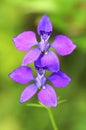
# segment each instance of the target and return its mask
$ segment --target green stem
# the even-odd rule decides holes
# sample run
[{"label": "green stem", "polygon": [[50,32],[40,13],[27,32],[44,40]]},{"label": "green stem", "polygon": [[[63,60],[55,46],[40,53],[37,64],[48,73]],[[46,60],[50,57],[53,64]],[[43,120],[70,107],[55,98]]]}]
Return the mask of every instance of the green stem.
[{"label": "green stem", "polygon": [[[48,112],[52,125],[54,129],[54,130],[58,130],[58,129],[55,122],[53,115],[51,111],[50,107],[47,107],[40,103],[38,104],[29,103],[31,104],[27,104],[27,106],[34,107],[36,107],[45,108]],[[64,102],[66,102],[66,100],[61,100],[57,103],[60,104]]]},{"label": "green stem", "polygon": [[51,111],[50,107],[47,107],[47,108],[51,122],[54,129],[54,130],[58,130],[57,126],[56,125],[53,115]]}]

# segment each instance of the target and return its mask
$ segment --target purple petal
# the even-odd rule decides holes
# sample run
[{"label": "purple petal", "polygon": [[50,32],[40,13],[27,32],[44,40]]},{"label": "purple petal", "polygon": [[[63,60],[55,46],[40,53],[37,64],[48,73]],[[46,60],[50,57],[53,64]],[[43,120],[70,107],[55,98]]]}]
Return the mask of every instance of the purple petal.
[{"label": "purple petal", "polygon": [[57,98],[56,94],[54,90],[50,85],[46,85],[44,89],[43,87],[40,92],[38,94],[38,98],[41,103],[47,106],[54,107],[58,106],[57,105]]},{"label": "purple petal", "polygon": [[50,20],[47,15],[44,15],[41,19],[38,24],[38,28],[37,28],[39,36],[40,34],[41,36],[42,32],[46,33],[50,33],[51,35],[52,29],[52,24]]},{"label": "purple petal", "polygon": [[32,84],[32,85],[27,86],[22,93],[20,99],[20,103],[22,103],[28,100],[33,96],[34,96],[37,91],[38,88],[34,85],[36,84]]},{"label": "purple petal", "polygon": [[56,37],[53,43],[52,42],[52,47],[55,48],[56,52],[57,50],[57,53],[63,56],[68,55],[72,53],[76,47],[75,43],[74,45],[70,38],[66,37],[68,36],[61,35],[60,35],[56,36]]},{"label": "purple petal", "polygon": [[22,62],[22,65],[26,65],[31,63],[32,62],[33,62],[39,57],[40,53],[41,53],[39,49],[35,48],[31,50],[25,55],[25,56]]},{"label": "purple petal", "polygon": [[23,66],[20,67],[16,69],[11,73],[9,75],[10,78],[16,82],[23,84],[25,84],[32,80],[34,80],[33,73],[32,75],[32,71],[29,67]]},{"label": "purple petal", "polygon": [[59,66],[60,66],[59,60],[55,53],[51,51],[48,51],[41,59],[41,63],[42,67],[46,67],[47,69],[48,70],[53,72],[57,72],[59,70]]},{"label": "purple petal", "polygon": [[34,32],[30,31],[26,31],[13,38],[13,40],[17,49],[23,51],[27,51],[28,50],[33,46],[37,44],[36,36]]},{"label": "purple petal", "polygon": [[69,76],[67,76],[64,72],[60,71],[59,71],[56,73],[51,74],[48,78],[48,80],[50,80],[55,87],[61,88],[65,87],[70,83],[71,79]]}]

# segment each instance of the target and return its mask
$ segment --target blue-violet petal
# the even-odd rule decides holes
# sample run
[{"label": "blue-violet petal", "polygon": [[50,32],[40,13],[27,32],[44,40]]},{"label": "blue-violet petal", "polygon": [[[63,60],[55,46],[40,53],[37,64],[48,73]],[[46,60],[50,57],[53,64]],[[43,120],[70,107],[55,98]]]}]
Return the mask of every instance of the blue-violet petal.
[{"label": "blue-violet petal", "polygon": [[44,15],[41,19],[38,24],[38,29],[37,27],[38,33],[39,35],[43,35],[44,32],[46,35],[46,32],[49,36],[51,34],[52,30],[52,24],[48,16],[46,15]]},{"label": "blue-violet petal", "polygon": [[59,60],[55,53],[49,50],[50,51],[45,52],[47,53],[45,54],[44,55],[41,59],[41,67],[44,67],[48,70],[52,72],[57,72],[59,70],[60,64]]},{"label": "blue-violet petal", "polygon": [[23,91],[20,97],[20,103],[22,103],[28,100],[32,97],[34,96],[38,89],[35,84],[30,84],[32,85],[27,86]]},{"label": "blue-violet petal", "polygon": [[37,44],[36,36],[34,32],[30,31],[26,31],[24,32],[23,32],[17,36],[13,38],[14,43],[17,49],[23,51],[27,51],[33,46]]},{"label": "blue-violet petal", "polygon": [[56,93],[52,87],[51,86],[47,84],[47,85],[42,88],[38,94],[38,98],[40,102],[46,106],[52,107],[56,107],[57,105],[57,98]]},{"label": "blue-violet petal", "polygon": [[10,78],[16,82],[23,84],[25,84],[31,81],[31,80],[35,80],[34,79],[31,68],[30,68],[26,66],[22,66],[16,69],[11,73],[9,75]]},{"label": "blue-violet petal", "polygon": [[74,45],[71,39],[66,36],[62,35],[58,35],[57,37],[56,35],[54,42],[53,41],[52,46],[57,52],[59,54],[62,56],[68,55],[72,53],[76,47],[75,43]]},{"label": "blue-violet petal", "polygon": [[38,48],[34,48],[28,52],[23,59],[22,64],[22,65],[26,65],[31,63],[35,61],[39,56],[41,52],[40,51]]},{"label": "blue-violet petal", "polygon": [[58,88],[62,88],[65,87],[70,83],[71,79],[68,75],[61,71],[56,72],[58,73],[52,73],[48,78],[49,82],[50,80],[54,86]]}]

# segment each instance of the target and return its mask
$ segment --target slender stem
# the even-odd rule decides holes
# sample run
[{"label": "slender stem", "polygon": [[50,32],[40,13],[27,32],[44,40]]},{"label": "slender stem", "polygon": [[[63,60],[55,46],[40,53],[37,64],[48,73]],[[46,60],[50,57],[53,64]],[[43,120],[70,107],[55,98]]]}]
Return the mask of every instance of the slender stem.
[{"label": "slender stem", "polygon": [[[27,104],[27,106],[34,107],[45,108],[48,112],[52,125],[54,129],[54,130],[58,130],[58,129],[55,122],[53,115],[51,111],[50,107],[47,107],[40,103],[39,104],[29,103],[31,104]],[[65,100],[62,100],[58,101],[58,105],[59,104],[66,102],[68,100],[63,99]]]},{"label": "slender stem", "polygon": [[50,107],[47,107],[41,104],[36,104],[30,103],[32,104],[27,104],[27,106],[36,107],[45,108],[48,112],[52,125],[54,129],[54,130],[58,130],[58,129],[55,122],[53,115],[51,111]]},{"label": "slender stem", "polygon": [[54,129],[54,130],[58,130],[57,125],[56,124],[52,113],[50,107],[45,108],[48,110],[49,115],[52,125]]}]

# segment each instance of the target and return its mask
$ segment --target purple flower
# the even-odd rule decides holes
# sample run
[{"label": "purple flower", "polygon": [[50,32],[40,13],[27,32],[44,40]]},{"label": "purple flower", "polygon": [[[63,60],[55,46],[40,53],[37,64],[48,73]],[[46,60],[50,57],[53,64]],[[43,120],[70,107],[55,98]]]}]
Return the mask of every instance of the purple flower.
[{"label": "purple flower", "polygon": [[33,80],[34,82],[34,84],[31,84],[26,87],[23,91],[20,97],[20,103],[22,103],[28,100],[38,92],[36,91],[39,91],[37,95],[40,102],[45,105],[48,106],[56,107],[57,105],[58,100],[55,92],[53,88],[49,85],[47,83],[48,79],[55,87],[60,88],[62,88],[67,86],[71,80],[69,76],[67,76],[64,72],[60,71],[57,72],[52,74],[48,77],[46,79],[45,75],[45,71],[46,70],[42,69],[37,70],[37,76],[35,79],[34,77],[32,73],[32,72],[31,68],[30,68],[26,66],[22,66],[16,69],[11,73],[9,75],[10,78],[16,82],[20,83],[21,84],[26,84],[31,81]]},{"label": "purple flower", "polygon": [[[17,49],[23,51],[28,51],[24,58],[23,57],[22,66],[16,69],[11,73],[9,75],[10,78],[19,83],[24,84],[30,83],[30,81],[34,81],[34,83],[32,84],[27,85],[27,86],[22,93],[20,99],[20,103],[22,103],[28,100],[38,92],[38,94],[37,95],[40,102],[45,105],[48,106],[56,107],[58,100],[58,99],[54,90],[48,83],[47,81],[50,81],[54,87],[58,88],[62,88],[67,86],[70,83],[71,79],[70,77],[60,70],[60,63],[58,58],[54,52],[48,49],[53,48],[54,48],[59,55],[63,56],[71,54],[76,47],[76,46],[67,36],[61,35],[56,36],[54,41],[51,45],[48,41],[52,32],[52,24],[48,16],[44,15],[39,22],[37,29],[39,35],[41,40],[39,41],[41,42],[37,42],[35,33],[31,31],[26,31],[13,38],[13,40]],[[37,76],[36,78],[33,76],[31,68],[25,65],[32,63],[33,61],[36,70]],[[50,76],[46,77],[45,74],[46,74],[46,70],[53,72]]]},{"label": "purple flower", "polygon": [[[31,31],[26,31],[13,38],[13,40],[17,49],[23,51],[28,51],[24,58],[23,57],[22,65],[26,65],[32,63],[30,62],[35,62],[35,66],[38,67],[40,66],[41,68],[46,67],[46,69],[50,71],[55,72],[59,71],[60,67],[59,59],[58,58],[55,53],[49,50],[50,47],[54,48],[58,54],[61,54],[59,55],[63,56],[71,54],[76,47],[75,43],[74,45],[73,43],[67,36],[61,35],[56,36],[54,42],[51,44],[50,45],[48,41],[52,32],[52,24],[49,18],[47,17],[49,16],[44,15],[39,22],[37,29],[39,35],[41,40],[40,42],[37,42],[35,33]],[[31,48],[35,46],[39,46],[36,48]]]}]

